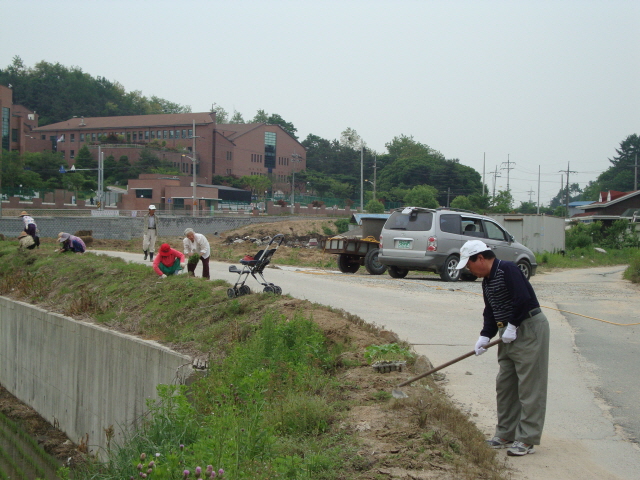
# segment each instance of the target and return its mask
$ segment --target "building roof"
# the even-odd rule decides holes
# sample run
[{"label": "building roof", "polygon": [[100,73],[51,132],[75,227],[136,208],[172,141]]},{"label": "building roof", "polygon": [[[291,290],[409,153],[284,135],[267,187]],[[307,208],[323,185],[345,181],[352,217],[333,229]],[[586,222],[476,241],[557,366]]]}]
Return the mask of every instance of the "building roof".
[{"label": "building roof", "polygon": [[575,208],[582,209],[586,209],[590,210],[598,208],[604,208],[609,206],[623,201],[636,196],[640,194],[640,190],[636,191],[630,192],[619,192],[613,191],[605,192],[601,192],[600,197],[600,201],[590,203],[586,205],[578,206]]},{"label": "building roof", "polygon": [[195,120],[196,125],[215,124],[215,113],[203,112],[197,113],[169,114],[138,115],[106,117],[97,117],[79,118],[75,117],[68,120],[36,128],[34,132],[71,130],[86,129],[140,128],[171,126],[192,126]]},{"label": "building roof", "polygon": [[263,126],[272,126],[280,128],[285,133],[300,144],[300,141],[279,125],[275,124],[270,124],[263,122],[258,123],[232,124],[217,124],[216,130],[229,140],[232,141],[246,134]]},{"label": "building roof", "polygon": [[588,205],[595,202],[593,201],[573,201],[568,204],[570,208],[571,207],[576,207],[586,205]]}]

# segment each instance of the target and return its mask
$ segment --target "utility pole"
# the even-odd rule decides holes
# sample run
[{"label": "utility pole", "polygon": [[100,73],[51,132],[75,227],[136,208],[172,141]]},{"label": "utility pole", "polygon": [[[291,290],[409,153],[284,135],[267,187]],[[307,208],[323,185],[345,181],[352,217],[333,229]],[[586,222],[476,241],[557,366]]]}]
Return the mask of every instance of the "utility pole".
[{"label": "utility pole", "polygon": [[635,170],[634,177],[634,191],[637,191],[638,171],[638,158],[637,153],[636,151],[635,158],[635,167],[634,172]]},{"label": "utility pole", "polygon": [[447,190],[447,208],[449,208],[450,204],[450,187],[448,187]]},{"label": "utility pole", "polygon": [[361,146],[361,187],[360,204],[361,212],[364,212],[364,207],[363,203],[364,197],[364,184],[363,169],[364,147],[364,143],[362,143]]},{"label": "utility pole", "polygon": [[297,163],[301,161],[301,155],[298,154],[294,152],[291,156],[293,158],[291,159],[292,163],[292,181],[291,204],[291,213],[293,214],[295,211],[295,163]]},{"label": "utility pole", "polygon": [[485,174],[486,156],[486,152],[484,152],[483,155],[483,165],[482,184],[482,196],[486,195],[485,194]]},{"label": "utility pole", "polygon": [[532,203],[532,196],[534,192],[535,194],[535,191],[534,191],[530,189],[530,190],[525,193],[528,193],[529,195],[529,203]]},{"label": "utility pole", "polygon": [[493,173],[493,190],[492,199],[495,199],[495,195],[496,179],[501,176],[498,172],[498,167],[497,164],[495,170]]},{"label": "utility pole", "polygon": [[505,167],[501,167],[502,170],[507,170],[507,192],[510,192],[510,184],[509,180],[510,176],[510,170],[514,168],[514,167],[510,166],[513,164],[515,167],[515,162],[510,162],[510,154],[508,154],[508,158],[507,162],[502,162],[502,165],[508,165]]},{"label": "utility pole", "polygon": [[578,173],[578,172],[570,170],[570,162],[568,162],[567,170],[565,171],[561,170],[558,172],[566,172],[567,176],[566,189],[566,196],[565,200],[566,214],[567,218],[569,216],[569,212],[568,208],[569,202],[569,179],[570,173]]},{"label": "utility pole", "polygon": [[538,181],[538,192],[537,209],[537,213],[539,216],[540,212],[540,166],[539,164]]}]

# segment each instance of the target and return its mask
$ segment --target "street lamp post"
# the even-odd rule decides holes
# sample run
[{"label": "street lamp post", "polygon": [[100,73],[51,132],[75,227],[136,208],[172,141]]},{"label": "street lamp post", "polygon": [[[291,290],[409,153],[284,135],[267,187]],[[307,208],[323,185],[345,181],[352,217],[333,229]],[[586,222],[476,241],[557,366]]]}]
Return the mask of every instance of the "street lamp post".
[{"label": "street lamp post", "polygon": [[192,160],[193,164],[193,201],[192,206],[193,212],[193,216],[196,216],[197,213],[196,208],[196,168],[197,162],[196,157],[197,159],[196,146],[196,138],[200,138],[196,134],[196,130],[195,119],[193,120],[192,133],[191,137],[192,139],[192,151],[193,157],[190,157],[184,154],[183,156]]}]

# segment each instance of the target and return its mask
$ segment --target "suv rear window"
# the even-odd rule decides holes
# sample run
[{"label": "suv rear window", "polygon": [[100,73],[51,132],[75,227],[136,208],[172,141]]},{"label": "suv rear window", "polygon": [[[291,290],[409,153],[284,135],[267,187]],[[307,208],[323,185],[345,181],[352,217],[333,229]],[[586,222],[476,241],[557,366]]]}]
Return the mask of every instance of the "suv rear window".
[{"label": "suv rear window", "polygon": [[427,231],[431,230],[433,221],[433,212],[415,212],[415,211],[410,214],[403,214],[400,212],[394,212],[387,221],[384,227],[386,229],[395,230],[418,231]]}]

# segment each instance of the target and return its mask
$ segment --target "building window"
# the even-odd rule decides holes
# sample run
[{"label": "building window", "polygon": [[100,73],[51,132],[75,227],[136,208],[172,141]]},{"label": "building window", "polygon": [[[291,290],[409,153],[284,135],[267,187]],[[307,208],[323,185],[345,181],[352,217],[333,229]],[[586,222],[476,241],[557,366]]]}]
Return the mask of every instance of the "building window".
[{"label": "building window", "polygon": [[265,142],[264,165],[265,167],[270,169],[275,168],[276,162],[276,132],[265,132]]},{"label": "building window", "polygon": [[182,138],[187,138],[187,132],[186,130],[182,130]]},{"label": "building window", "polygon": [[146,131],[144,132],[145,136],[145,140],[148,141],[149,139],[149,131]]},{"label": "building window", "polygon": [[155,131],[151,131],[151,138],[153,141],[156,137],[155,136]]},{"label": "building window", "polygon": [[70,150],[70,157],[72,160],[75,156],[75,152],[74,150]]},{"label": "building window", "polygon": [[133,136],[133,141],[135,142],[137,139],[137,135],[134,131]]},{"label": "building window", "polygon": [[97,140],[97,136],[96,133],[92,133],[91,136],[93,142],[94,142]]},{"label": "building window", "polygon": [[85,138],[84,133],[80,133],[80,142],[84,142],[85,140]]},{"label": "building window", "polygon": [[162,131],[158,130],[157,133],[157,137],[158,141],[160,139],[162,139]]},{"label": "building window", "polygon": [[136,189],[136,198],[152,198],[153,189]]},{"label": "building window", "polygon": [[143,132],[141,131],[138,132],[138,137],[141,142],[143,139]]},{"label": "building window", "polygon": [[170,130],[169,133],[169,138],[172,139],[174,138],[174,130]]},{"label": "building window", "polygon": [[168,131],[163,131],[163,139],[168,139]]},{"label": "building window", "polygon": [[227,151],[226,154],[226,158],[228,161],[232,161],[232,153],[231,151]]},{"label": "building window", "polygon": [[41,140],[46,140],[46,135],[42,134],[41,136]]},{"label": "building window", "polygon": [[2,107],[2,116],[1,133],[2,143],[1,147],[6,150],[10,150],[10,141],[9,137],[10,127],[10,109],[7,107]]},{"label": "building window", "polygon": [[190,129],[188,131],[188,136],[190,139],[193,135],[193,131],[194,130]]},{"label": "building window", "polygon": [[12,129],[12,142],[17,142],[18,140],[18,129]]},{"label": "building window", "polygon": [[75,135],[76,134],[72,133],[70,135],[70,142],[75,142]]}]

